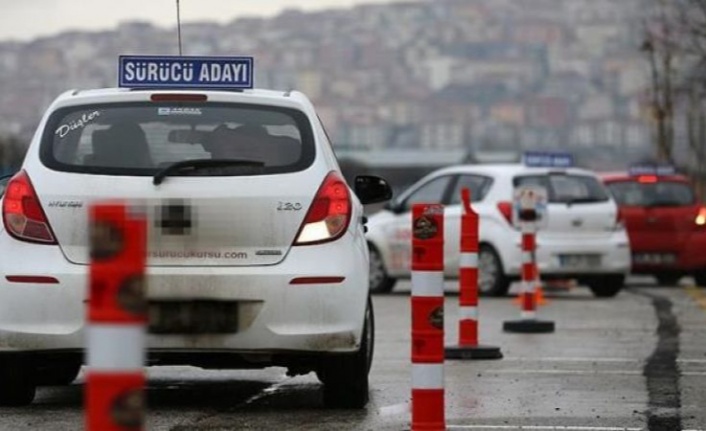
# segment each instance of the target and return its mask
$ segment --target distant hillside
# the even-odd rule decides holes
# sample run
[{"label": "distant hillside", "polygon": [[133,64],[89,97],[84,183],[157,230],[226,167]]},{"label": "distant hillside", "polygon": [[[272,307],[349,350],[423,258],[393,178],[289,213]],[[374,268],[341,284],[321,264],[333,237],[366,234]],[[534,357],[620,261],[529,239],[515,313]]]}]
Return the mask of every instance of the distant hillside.
[{"label": "distant hillside", "polygon": [[[640,149],[650,140],[641,105],[645,82],[644,65],[638,49],[640,0],[434,0],[305,13],[291,9],[271,19],[240,19],[225,25],[205,22],[183,26],[184,51],[189,55],[255,55],[257,87],[301,90],[313,99],[338,147],[355,150],[375,148],[414,148],[434,150],[553,147]],[[131,22],[107,32],[71,32],[26,43],[0,43],[0,133],[15,133],[28,140],[48,103],[65,89],[115,86],[118,54],[176,54],[175,29],[162,29],[143,22]]]}]

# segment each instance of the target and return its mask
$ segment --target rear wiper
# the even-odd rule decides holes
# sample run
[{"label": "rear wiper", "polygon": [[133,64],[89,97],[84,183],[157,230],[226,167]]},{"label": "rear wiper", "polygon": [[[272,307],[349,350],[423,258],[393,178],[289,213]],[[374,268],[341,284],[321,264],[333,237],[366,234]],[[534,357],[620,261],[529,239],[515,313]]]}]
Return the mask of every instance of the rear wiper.
[{"label": "rear wiper", "polygon": [[205,168],[218,167],[245,166],[250,167],[261,168],[265,167],[265,163],[260,161],[229,159],[196,159],[192,160],[186,160],[174,163],[166,167],[155,174],[153,178],[153,185],[160,185],[166,177],[177,172],[185,171],[189,170],[194,171]]}]

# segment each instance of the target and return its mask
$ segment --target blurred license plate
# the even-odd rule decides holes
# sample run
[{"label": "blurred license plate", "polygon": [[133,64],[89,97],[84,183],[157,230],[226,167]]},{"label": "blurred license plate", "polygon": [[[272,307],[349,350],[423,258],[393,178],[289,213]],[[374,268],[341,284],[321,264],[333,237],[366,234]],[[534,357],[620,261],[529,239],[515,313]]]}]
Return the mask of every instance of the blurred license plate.
[{"label": "blurred license plate", "polygon": [[564,268],[595,268],[601,266],[601,259],[600,255],[592,254],[579,254],[573,255],[559,255],[560,266]]},{"label": "blurred license plate", "polygon": [[676,255],[671,253],[634,253],[633,256],[633,262],[637,264],[651,264],[655,265],[674,264],[676,261]]},{"label": "blurred license plate", "polygon": [[238,303],[231,301],[165,301],[161,302],[150,302],[149,313],[149,332],[159,334],[203,334],[234,333],[238,331]]}]

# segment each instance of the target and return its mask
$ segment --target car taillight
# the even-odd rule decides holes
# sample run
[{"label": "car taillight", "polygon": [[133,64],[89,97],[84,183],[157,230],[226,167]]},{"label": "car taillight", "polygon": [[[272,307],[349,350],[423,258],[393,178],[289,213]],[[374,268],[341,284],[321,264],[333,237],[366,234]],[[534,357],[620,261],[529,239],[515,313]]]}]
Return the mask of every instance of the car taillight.
[{"label": "car taillight", "polygon": [[695,223],[696,225],[701,227],[706,226],[706,207],[701,207],[695,219]]},{"label": "car taillight", "polygon": [[348,227],[350,221],[352,208],[349,190],[345,181],[335,172],[331,172],[325,179],[318,191],[310,207],[298,234],[294,245],[310,245],[333,241],[341,237]]},{"label": "car taillight", "polygon": [[151,95],[150,100],[153,102],[206,102],[208,99],[207,95],[203,94],[187,94],[179,93],[175,94],[167,93],[156,93]]},{"label": "car taillight", "polygon": [[658,182],[658,180],[657,176],[653,175],[644,175],[638,177],[638,181],[639,183],[648,184],[653,184]]},{"label": "car taillight", "polygon": [[513,205],[512,202],[502,201],[497,204],[498,209],[510,225],[514,224],[513,223],[512,216],[513,209]]},{"label": "car taillight", "polygon": [[50,244],[56,244],[55,238],[43,209],[26,171],[21,171],[8,182],[3,200],[2,215],[4,225],[9,234],[18,240],[37,243]]}]

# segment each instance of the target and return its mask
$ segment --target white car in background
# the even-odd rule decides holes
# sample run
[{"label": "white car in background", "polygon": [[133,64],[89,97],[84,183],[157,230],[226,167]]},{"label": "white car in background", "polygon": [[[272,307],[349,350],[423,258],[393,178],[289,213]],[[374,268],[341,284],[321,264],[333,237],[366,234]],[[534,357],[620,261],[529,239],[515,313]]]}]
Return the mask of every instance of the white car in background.
[{"label": "white car in background", "polygon": [[462,165],[437,170],[418,181],[382,210],[370,217],[368,237],[371,267],[371,292],[390,292],[398,279],[410,279],[411,210],[413,203],[436,203],[445,205],[445,276],[450,279],[458,278],[460,219],[463,210],[460,200],[462,188],[471,190],[473,208],[479,215],[480,228],[479,275],[479,289],[482,295],[501,296],[507,293],[512,282],[519,279],[521,274],[521,232],[512,223],[512,202],[514,188],[525,185],[540,185],[548,190],[548,225],[538,232],[536,257],[542,279],[575,279],[589,286],[596,296],[611,297],[619,292],[630,269],[630,250],[628,238],[615,202],[598,177],[592,172],[576,168],[563,169],[526,166],[522,164],[498,164],[494,165]]},{"label": "white car in background", "polygon": [[124,88],[65,92],[47,109],[20,171],[9,181],[3,201],[0,243],[0,405],[30,404],[37,385],[72,382],[83,361],[89,254],[88,213],[92,203],[118,199],[144,209],[148,223],[147,296],[151,317],[148,340],[148,364],[183,364],[213,368],[242,368],[287,367],[292,375],[316,372],[323,384],[323,402],[328,407],[361,408],[368,402],[368,375],[373,355],[374,323],[370,298],[363,204],[388,200],[392,192],[385,181],[376,177],[358,177],[353,191],[344,180],[330,143],[310,101],[302,93],[259,90],[153,89]]}]

